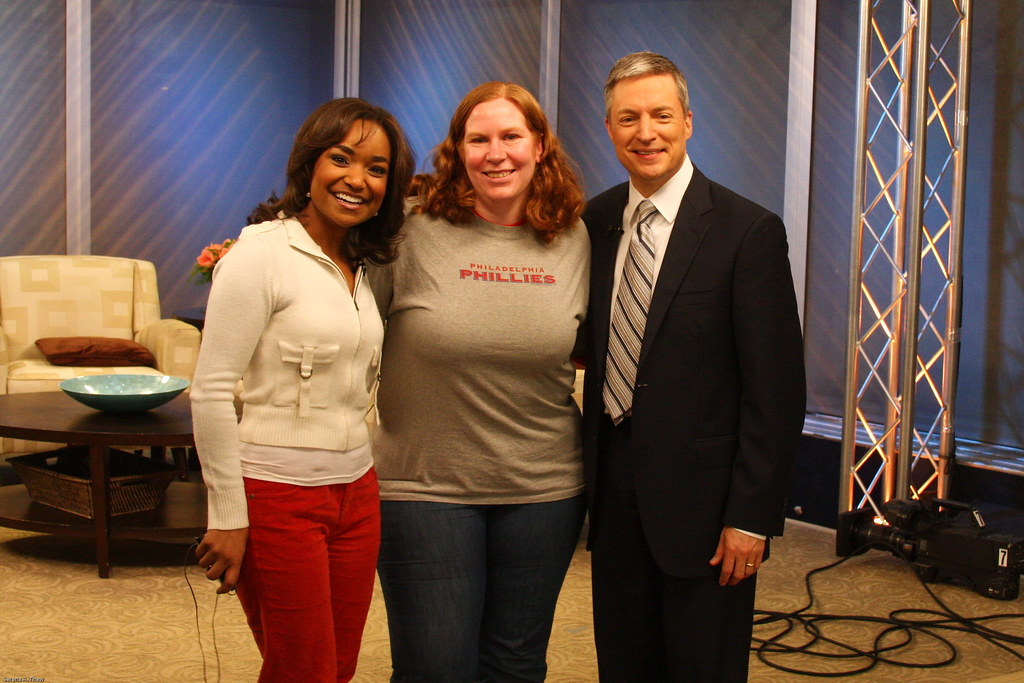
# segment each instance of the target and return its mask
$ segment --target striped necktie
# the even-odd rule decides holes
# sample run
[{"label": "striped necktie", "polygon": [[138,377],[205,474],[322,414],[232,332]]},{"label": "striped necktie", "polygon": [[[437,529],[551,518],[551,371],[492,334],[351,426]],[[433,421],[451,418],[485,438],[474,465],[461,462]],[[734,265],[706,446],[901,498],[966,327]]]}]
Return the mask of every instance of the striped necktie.
[{"label": "striped necktie", "polygon": [[649,200],[643,200],[637,210],[639,216],[638,225],[631,238],[614,307],[612,311],[603,397],[605,405],[614,422],[618,424],[631,409],[633,392],[642,340],[653,287],[653,272],[655,253],[650,221],[657,210]]}]

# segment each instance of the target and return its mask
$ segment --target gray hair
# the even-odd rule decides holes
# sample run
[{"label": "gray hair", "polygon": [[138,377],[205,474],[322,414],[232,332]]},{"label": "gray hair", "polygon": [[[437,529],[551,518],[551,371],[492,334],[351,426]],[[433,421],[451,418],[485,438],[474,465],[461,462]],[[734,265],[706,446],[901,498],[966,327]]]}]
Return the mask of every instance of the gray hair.
[{"label": "gray hair", "polygon": [[684,112],[689,112],[689,104],[688,91],[685,77],[675,64],[667,58],[659,54],[648,51],[643,51],[627,55],[619,59],[612,68],[609,74],[604,87],[604,101],[607,117],[610,113],[613,88],[622,80],[635,77],[657,75],[671,75],[675,81],[678,95]]}]

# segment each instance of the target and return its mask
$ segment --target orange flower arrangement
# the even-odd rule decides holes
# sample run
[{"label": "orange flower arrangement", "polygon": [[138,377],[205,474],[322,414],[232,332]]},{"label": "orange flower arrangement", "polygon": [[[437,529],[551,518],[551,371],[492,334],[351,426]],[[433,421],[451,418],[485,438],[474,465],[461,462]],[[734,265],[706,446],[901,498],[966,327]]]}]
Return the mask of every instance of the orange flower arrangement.
[{"label": "orange flower arrangement", "polygon": [[211,243],[200,252],[191,270],[188,281],[196,279],[198,283],[211,282],[214,268],[216,264],[230,249],[236,240],[228,238],[221,243]]}]

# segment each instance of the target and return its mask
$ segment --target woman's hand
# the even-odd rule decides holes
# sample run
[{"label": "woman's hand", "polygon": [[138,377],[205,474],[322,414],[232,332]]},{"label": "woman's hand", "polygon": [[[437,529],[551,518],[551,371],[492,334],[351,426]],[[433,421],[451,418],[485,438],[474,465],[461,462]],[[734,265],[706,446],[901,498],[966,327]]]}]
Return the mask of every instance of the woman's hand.
[{"label": "woman's hand", "polygon": [[208,529],[195,551],[200,567],[206,570],[206,577],[211,580],[221,579],[221,584],[217,590],[220,595],[236,589],[248,536],[248,527],[230,530]]}]

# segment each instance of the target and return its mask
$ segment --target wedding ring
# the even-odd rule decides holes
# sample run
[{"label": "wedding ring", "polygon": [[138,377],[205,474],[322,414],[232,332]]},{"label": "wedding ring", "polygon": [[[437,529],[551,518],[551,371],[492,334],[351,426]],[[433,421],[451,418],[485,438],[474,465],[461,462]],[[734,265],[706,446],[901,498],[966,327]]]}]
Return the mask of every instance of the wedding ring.
[{"label": "wedding ring", "polygon": [[747,568],[748,567],[751,567],[756,566],[752,563],[746,563]]}]

